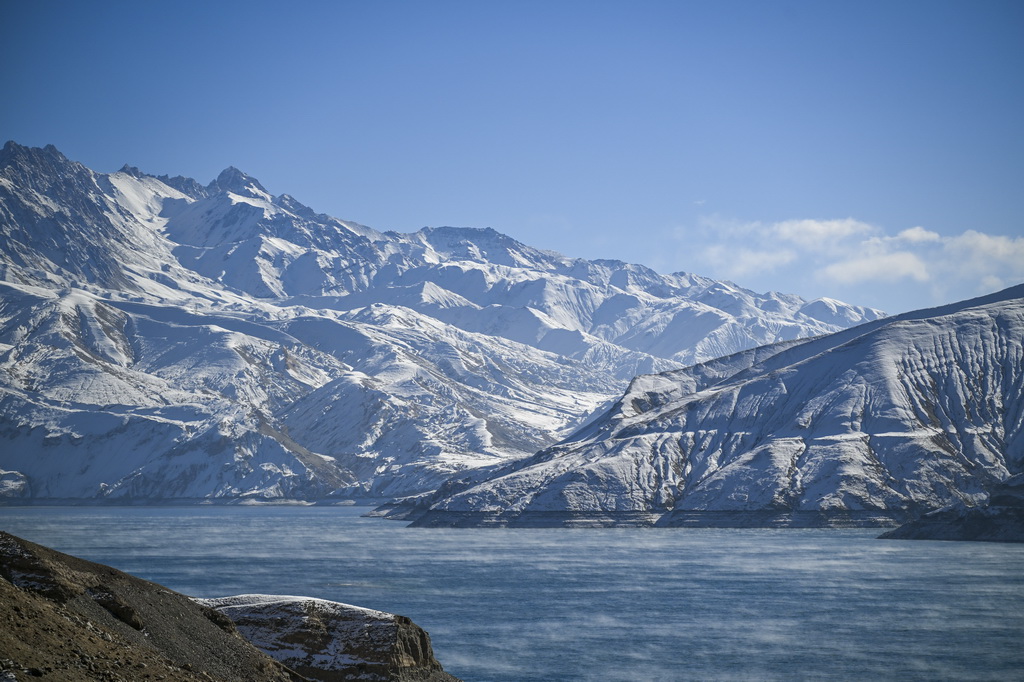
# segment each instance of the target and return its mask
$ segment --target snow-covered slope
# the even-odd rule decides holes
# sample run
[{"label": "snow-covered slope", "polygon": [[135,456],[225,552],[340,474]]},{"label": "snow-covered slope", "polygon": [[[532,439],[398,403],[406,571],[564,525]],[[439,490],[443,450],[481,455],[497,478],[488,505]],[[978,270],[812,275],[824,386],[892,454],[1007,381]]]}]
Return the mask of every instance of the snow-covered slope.
[{"label": "snow-covered slope", "polygon": [[817,335],[881,316],[875,311],[830,301],[751,292],[729,284],[682,273],[663,276],[641,266],[612,261],[587,262],[533,249],[490,229],[427,228],[412,234],[385,233],[317,213],[287,195],[272,196],[257,180],[231,167],[206,187],[189,178],[147,175],[129,166],[113,174],[96,173],[49,148],[35,149],[7,143],[0,159],[0,497],[51,499],[374,498],[429,492],[453,473],[518,460],[568,435],[640,373],[661,371],[769,342]]},{"label": "snow-covered slope", "polygon": [[453,472],[529,454],[606,399],[616,383],[578,362],[484,335],[465,333],[401,308],[372,307],[347,315],[314,314],[292,308],[257,324],[245,313],[202,311],[121,300],[105,300],[75,288],[65,293],[0,284],[0,368],[6,380],[0,399],[4,443],[0,469],[22,474],[25,485],[7,492],[32,497],[130,499],[258,496],[267,497],[379,497],[431,490]]},{"label": "snow-covered slope", "polygon": [[613,409],[569,439],[475,484],[449,486],[449,495],[435,503],[418,525],[446,524],[564,522],[578,516],[622,513],[626,522],[668,525],[694,523],[763,524],[771,521],[791,523],[890,521],[957,502],[973,506],[986,500],[988,487],[1024,470],[1024,285],[991,296],[875,322],[814,340],[768,346],[681,370],[636,378]]}]

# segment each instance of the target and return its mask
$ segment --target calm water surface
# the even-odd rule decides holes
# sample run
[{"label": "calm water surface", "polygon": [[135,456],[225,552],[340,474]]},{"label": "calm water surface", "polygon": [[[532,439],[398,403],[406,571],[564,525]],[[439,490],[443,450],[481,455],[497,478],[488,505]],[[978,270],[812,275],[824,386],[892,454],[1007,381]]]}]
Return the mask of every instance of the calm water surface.
[{"label": "calm water surface", "polygon": [[539,680],[1012,680],[1024,677],[1024,545],[875,540],[875,530],[578,529],[407,529],[400,523],[359,517],[366,507],[178,507],[174,508],[0,508],[0,529],[78,556],[105,563],[193,596],[210,597],[244,593],[294,594],[319,597],[407,615],[430,632],[437,656],[447,670],[469,682],[525,682]]}]

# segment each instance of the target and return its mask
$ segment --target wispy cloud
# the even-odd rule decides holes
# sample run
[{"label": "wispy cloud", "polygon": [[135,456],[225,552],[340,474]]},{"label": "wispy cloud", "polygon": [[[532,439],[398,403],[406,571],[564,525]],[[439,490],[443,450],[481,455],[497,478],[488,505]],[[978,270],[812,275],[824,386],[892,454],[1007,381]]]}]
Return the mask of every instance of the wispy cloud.
[{"label": "wispy cloud", "polygon": [[896,241],[902,241],[910,243],[918,243],[939,242],[943,239],[938,233],[927,230],[920,226],[916,226],[902,231],[893,238]]},{"label": "wispy cloud", "polygon": [[730,277],[737,278],[748,275],[752,275],[772,272],[795,261],[798,257],[797,251],[788,249],[760,250],[717,244],[704,249],[703,258],[719,267],[728,270]]},{"label": "wispy cloud", "polygon": [[808,251],[830,253],[840,249],[846,240],[873,235],[879,231],[871,225],[848,218],[841,220],[791,220],[768,225],[768,232],[774,237]]},{"label": "wispy cloud", "polygon": [[844,284],[853,284],[868,281],[897,282],[901,280],[910,279],[920,282],[927,282],[930,278],[927,266],[917,255],[906,251],[898,251],[848,259],[828,265],[818,271],[822,277]]},{"label": "wispy cloud", "polygon": [[998,289],[1024,281],[1024,237],[1012,237],[997,235],[990,235],[973,230],[969,230],[958,236],[942,241],[945,258],[946,275],[956,271],[962,276],[978,280],[984,289]]},{"label": "wispy cloud", "polygon": [[[969,230],[957,235],[944,235],[919,225],[893,232],[853,218],[822,220],[806,219],[775,222],[741,222],[714,215],[703,217],[695,228],[676,228],[674,236],[680,246],[678,259],[700,274],[730,279],[747,286],[810,294],[817,291],[894,311],[966,298],[1024,282],[1024,238]],[[885,305],[887,297],[893,304]]]}]

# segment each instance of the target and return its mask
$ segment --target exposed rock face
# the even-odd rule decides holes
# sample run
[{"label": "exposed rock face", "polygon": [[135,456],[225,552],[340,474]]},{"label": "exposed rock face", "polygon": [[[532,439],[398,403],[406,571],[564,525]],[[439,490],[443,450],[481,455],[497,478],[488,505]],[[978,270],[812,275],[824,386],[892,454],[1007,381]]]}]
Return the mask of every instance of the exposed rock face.
[{"label": "exposed rock face", "polygon": [[457,679],[445,672],[434,657],[428,634],[406,617],[319,599],[274,595],[241,595],[227,598],[196,600],[201,604],[215,609],[230,618],[244,637],[267,654],[308,678],[325,682],[352,680],[411,682],[451,682]]},{"label": "exposed rock face", "polygon": [[1013,477],[993,489],[988,506],[973,508],[958,506],[933,512],[881,535],[882,539],[958,540],[1002,542],[1024,542],[1024,473]]},{"label": "exposed rock face", "polygon": [[190,598],[106,566],[79,559],[0,532],[0,671],[14,674],[14,679],[75,680],[221,680],[243,682],[283,682],[303,679],[244,640],[224,615],[193,602]]}]

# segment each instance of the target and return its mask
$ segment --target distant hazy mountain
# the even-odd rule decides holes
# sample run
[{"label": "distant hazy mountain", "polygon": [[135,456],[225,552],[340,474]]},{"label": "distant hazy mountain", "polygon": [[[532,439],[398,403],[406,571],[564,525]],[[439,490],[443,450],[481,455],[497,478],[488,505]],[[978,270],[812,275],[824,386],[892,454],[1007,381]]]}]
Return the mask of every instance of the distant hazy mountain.
[{"label": "distant hazy mountain", "polygon": [[533,249],[490,229],[426,228],[412,234],[385,233],[317,213],[286,195],[272,196],[258,181],[231,167],[206,186],[186,177],[152,177],[128,166],[113,174],[95,173],[52,148],[38,149],[7,143],[0,156],[0,497],[129,500],[220,498],[376,498],[430,491],[453,473],[523,458],[569,434],[638,373],[663,371],[771,342],[818,335],[881,317],[879,312],[824,299],[810,302],[788,294],[759,294],[692,274],[666,275],[616,261],[584,261]]},{"label": "distant hazy mountain", "polygon": [[607,413],[563,442],[475,483],[452,484],[419,525],[543,524],[602,519],[608,523],[709,524],[744,525],[885,522],[955,503],[972,506],[986,502],[989,488],[1024,469],[1024,285],[980,299],[877,321],[818,339],[772,345],[676,371],[635,378],[624,395]]}]

